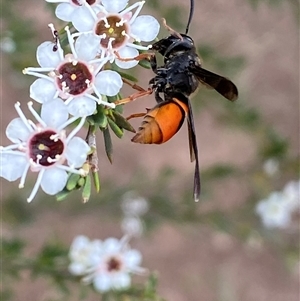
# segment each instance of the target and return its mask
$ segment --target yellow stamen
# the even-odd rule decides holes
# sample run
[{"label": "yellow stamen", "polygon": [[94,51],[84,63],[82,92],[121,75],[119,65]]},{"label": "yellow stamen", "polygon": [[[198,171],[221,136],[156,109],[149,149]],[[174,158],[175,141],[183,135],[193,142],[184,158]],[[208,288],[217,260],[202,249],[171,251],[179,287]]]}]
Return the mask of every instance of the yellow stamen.
[{"label": "yellow stamen", "polygon": [[43,144],[39,144],[38,149],[42,151],[46,150],[49,151],[50,149],[50,148]]}]

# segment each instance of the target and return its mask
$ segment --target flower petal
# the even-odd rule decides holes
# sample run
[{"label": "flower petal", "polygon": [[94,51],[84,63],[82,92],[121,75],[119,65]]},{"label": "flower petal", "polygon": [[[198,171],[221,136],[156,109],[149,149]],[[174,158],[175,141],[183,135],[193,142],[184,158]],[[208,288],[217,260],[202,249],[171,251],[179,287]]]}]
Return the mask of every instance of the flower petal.
[{"label": "flower petal", "polygon": [[68,105],[68,111],[71,115],[79,117],[89,116],[93,114],[95,112],[96,108],[96,102],[92,99],[85,96],[80,96],[82,97],[77,97],[72,100]]},{"label": "flower petal", "polygon": [[122,247],[122,245],[118,239],[114,238],[109,238],[105,240],[102,245],[104,253],[116,253],[120,251]]},{"label": "flower petal", "polygon": [[[133,58],[139,55],[139,53],[137,49],[131,47],[127,47],[127,46],[125,47],[120,49],[118,52],[121,58]],[[115,62],[117,66],[123,69],[128,69],[133,67],[137,65],[138,64],[138,60],[124,61],[116,59]]]},{"label": "flower petal", "polygon": [[72,262],[68,267],[69,272],[74,275],[84,275],[86,273],[87,267],[84,263],[80,262]]},{"label": "flower petal", "polygon": [[129,269],[135,268],[135,267],[140,265],[142,261],[142,256],[140,252],[138,250],[130,249],[124,253],[124,261]]},{"label": "flower petal", "polygon": [[61,99],[57,98],[47,102],[42,105],[41,112],[41,116],[43,120],[50,127],[52,127],[57,128],[68,120],[68,116],[69,116],[67,107]]},{"label": "flower petal", "polygon": [[108,12],[115,13],[122,11],[127,5],[128,4],[128,0],[113,0],[115,1],[107,0],[102,0],[102,4]]},{"label": "flower petal", "polygon": [[80,32],[87,32],[92,30],[95,24],[95,21],[89,10],[84,6],[82,6],[75,9],[77,10],[73,13],[72,18],[72,22],[74,27]]},{"label": "flower petal", "polygon": [[121,76],[116,72],[111,70],[106,70],[99,72],[95,79],[95,85],[99,92],[101,94],[109,96],[113,96],[119,93],[120,90],[123,84]]},{"label": "flower petal", "polygon": [[105,292],[109,291],[112,287],[111,278],[108,274],[98,274],[94,277],[93,281],[94,289],[100,292]]},{"label": "flower petal", "polygon": [[66,171],[55,167],[47,169],[46,169],[43,175],[41,183],[41,186],[44,192],[50,195],[54,195],[61,191],[62,191],[66,184],[67,183],[68,175]]},{"label": "flower petal", "polygon": [[60,55],[60,51],[53,51],[54,42],[46,41],[39,45],[37,49],[36,56],[38,62],[41,67],[51,67],[56,68],[61,61]]},{"label": "flower petal", "polygon": [[39,103],[44,103],[49,101],[53,99],[57,91],[57,90],[53,82],[49,80],[43,78],[39,78],[32,83],[30,87],[30,97]]},{"label": "flower petal", "polygon": [[118,273],[114,275],[113,274],[112,280],[113,288],[118,289],[123,289],[129,287],[131,283],[131,278],[129,274],[127,273]]},{"label": "flower petal", "polygon": [[61,3],[56,7],[55,14],[57,17],[58,18],[64,21],[69,22],[72,20],[72,15],[74,12],[76,8],[75,6],[71,5],[68,3]]},{"label": "flower petal", "polygon": [[75,49],[77,54],[80,59],[89,60],[94,59],[98,53],[99,51],[100,38],[99,38],[92,33],[87,33],[89,34],[83,34],[78,37],[75,43]]},{"label": "flower petal", "polygon": [[77,168],[81,167],[86,160],[88,152],[90,151],[90,147],[88,145],[82,138],[78,137],[73,137],[68,144],[67,148],[66,153],[65,155],[68,161],[68,165],[73,166],[71,167]]},{"label": "flower petal", "polygon": [[149,42],[155,39],[157,36],[159,32],[160,26],[157,20],[153,17],[149,15],[141,15],[143,16],[138,16],[133,23],[131,27],[131,33],[135,35],[140,38],[141,41]]},{"label": "flower petal", "polygon": [[0,151],[0,177],[2,177],[9,181],[14,181],[21,177],[25,169],[28,162],[27,163],[27,158],[24,156],[9,154],[1,153]]},{"label": "flower petal", "polygon": [[25,125],[21,118],[15,118],[9,123],[6,129],[6,135],[12,142],[17,143],[24,142],[27,140],[31,133]]}]

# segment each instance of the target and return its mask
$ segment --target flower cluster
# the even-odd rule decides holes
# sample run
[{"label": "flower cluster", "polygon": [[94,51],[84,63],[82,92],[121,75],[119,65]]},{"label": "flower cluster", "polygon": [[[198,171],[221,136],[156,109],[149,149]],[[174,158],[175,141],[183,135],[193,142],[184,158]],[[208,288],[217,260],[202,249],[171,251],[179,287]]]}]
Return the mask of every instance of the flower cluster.
[{"label": "flower cluster", "polygon": [[69,255],[70,260],[69,271],[74,275],[83,277],[82,280],[86,285],[92,283],[95,289],[100,292],[106,292],[112,290],[120,290],[128,288],[131,284],[131,274],[143,274],[147,271],[140,266],[142,259],[141,253],[138,251],[130,248],[128,244],[128,238],[124,237],[120,240],[113,238],[109,238],[103,241],[99,240],[91,240],[85,236],[77,236],[73,241],[70,248]]},{"label": "flower cluster", "polygon": [[272,192],[268,198],[262,200],[257,204],[256,209],[256,213],[260,216],[265,227],[270,228],[285,228],[289,226],[291,222],[291,216],[294,211],[299,210],[300,206],[300,180],[298,181],[294,181],[287,183],[282,191],[278,192]]},{"label": "flower cluster", "polygon": [[[123,79],[119,73],[121,69],[133,68],[139,61],[130,58],[136,57],[140,50],[148,50],[152,45],[144,46],[140,42],[149,42],[155,39],[159,30],[159,24],[154,17],[147,15],[138,16],[145,2],[141,1],[128,6],[128,0],[45,0],[49,2],[59,3],[55,13],[58,18],[69,23],[60,34],[53,25],[49,24],[54,40],[44,42],[37,47],[36,56],[39,67],[29,67],[24,69],[22,73],[37,77],[30,87],[30,98],[41,105],[41,116],[33,108],[33,103],[29,101],[28,106],[37,123],[27,119],[21,110],[19,102],[15,105],[19,118],[13,120],[7,127],[6,136],[14,143],[9,146],[0,148],[0,176],[9,181],[14,181],[21,177],[19,188],[23,187],[28,170],[38,173],[37,181],[28,199],[29,203],[35,196],[39,186],[48,194],[56,194],[64,189],[70,174],[78,174],[82,177],[86,176],[88,172],[82,168],[91,152],[95,152],[95,143],[90,143],[89,135],[86,140],[88,144],[80,138],[74,136],[86,122],[89,126],[89,133],[94,134],[96,127],[106,131],[108,123],[117,135],[124,129],[131,130],[125,119],[117,115],[115,101],[120,98],[120,90],[123,85]],[[65,127],[72,124],[76,119],[78,124],[67,138],[65,132]],[[93,166],[96,171],[98,166]],[[118,119],[119,125],[114,119]],[[59,36],[64,35],[66,39]]]},{"label": "flower cluster", "polygon": [[142,235],[144,226],[142,220],[142,216],[148,211],[149,207],[148,201],[143,197],[139,196],[135,191],[129,191],[123,195],[121,206],[124,215],[121,226],[123,231],[128,235],[138,237]]}]

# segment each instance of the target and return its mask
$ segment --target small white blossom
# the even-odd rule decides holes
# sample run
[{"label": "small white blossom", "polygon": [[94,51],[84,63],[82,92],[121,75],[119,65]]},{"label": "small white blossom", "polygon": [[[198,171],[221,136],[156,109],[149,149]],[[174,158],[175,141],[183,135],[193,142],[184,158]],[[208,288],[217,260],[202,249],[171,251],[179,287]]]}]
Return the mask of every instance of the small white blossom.
[{"label": "small white blossom", "polygon": [[138,217],[134,216],[125,216],[122,220],[121,224],[122,232],[131,237],[139,237],[142,235],[144,228],[142,220]]},{"label": "small white blossom", "polygon": [[1,51],[5,52],[6,53],[11,53],[15,52],[16,48],[16,44],[14,40],[10,37],[3,37],[0,41],[0,47]]},{"label": "small white blossom", "polygon": [[[65,27],[68,36],[70,47],[72,53],[65,55],[58,40],[56,45],[50,41],[42,43],[37,49],[37,61],[41,67],[30,67],[23,70],[23,73],[39,77],[30,87],[30,97],[40,103],[45,103],[55,98],[59,97],[63,99],[68,108],[68,112],[72,115],[80,117],[92,115],[95,112],[97,103],[113,108],[115,108],[115,104],[102,100],[102,95],[113,96],[118,94],[123,84],[121,77],[117,72],[109,70],[100,71],[108,60],[105,58],[95,60],[95,56],[88,52],[84,52],[76,49],[68,27]],[[52,24],[48,25],[54,30]],[[56,46],[56,49],[52,48]]]},{"label": "small white blossom", "polygon": [[266,160],[263,165],[263,168],[266,174],[270,176],[273,176],[277,174],[279,170],[279,164],[278,160],[274,158],[269,158],[271,159]]},{"label": "small white blossom", "polygon": [[[83,5],[83,1],[81,0],[46,0],[46,2],[53,3],[60,3],[56,8],[55,13],[56,17],[60,19],[67,22],[73,22],[74,20],[77,16],[77,14],[81,14],[81,11],[83,11],[87,10],[86,6]],[[90,5],[93,10],[98,11],[100,10],[100,0],[86,0],[86,2]]]},{"label": "small white blossom", "polygon": [[300,206],[300,180],[296,181],[292,181],[287,183],[284,188],[282,192],[285,199],[288,207],[290,211],[299,210]]},{"label": "small white blossom", "polygon": [[130,191],[126,193],[125,193],[122,198],[121,208],[125,215],[129,215],[138,216],[144,215],[149,209],[149,205],[147,200],[143,197],[139,196],[135,191]]},{"label": "small white blossom", "polygon": [[86,236],[80,236],[76,237],[73,241],[70,248],[69,257],[71,263],[69,266],[69,270],[72,274],[77,275],[84,275],[87,269],[91,268],[98,262],[98,258],[101,257],[102,251],[101,246],[102,248],[102,242],[99,240],[90,241]]},{"label": "small white blossom", "polygon": [[[80,32],[72,35],[78,37],[77,43],[84,45],[96,56],[100,51],[101,57],[108,57],[111,62],[115,60],[116,64],[121,68],[126,69],[131,68],[138,64],[137,60],[123,61],[122,59],[135,57],[140,54],[138,50],[148,50],[151,46],[143,46],[138,43],[143,42],[149,42],[155,39],[159,31],[160,26],[157,20],[153,17],[149,15],[144,15],[138,16],[145,2],[145,1],[137,2],[125,9],[128,1],[122,0],[111,0],[109,1],[103,0],[101,10],[97,13],[86,3],[83,4],[90,10],[81,11],[73,21],[73,25]],[[120,60],[118,57],[123,58]]]},{"label": "small white blossom", "polygon": [[[29,168],[33,172],[38,173],[37,179],[33,189],[27,201],[31,203],[40,185],[44,192],[50,195],[54,195],[61,191],[66,185],[68,177],[68,172],[85,175],[85,171],[81,168],[85,161],[90,148],[84,140],[78,137],[74,137],[83,125],[86,118],[82,118],[76,128],[67,136],[64,128],[76,120],[77,116],[69,119],[67,109],[62,100],[56,99],[43,104],[40,117],[32,106],[32,102],[28,103],[28,107],[34,117],[37,121],[37,124],[26,118],[20,107],[19,102],[15,106],[19,117],[12,120],[7,127],[6,134],[13,144],[6,147],[1,146],[0,151],[0,176],[9,181],[14,181],[21,177],[19,188],[23,188]],[[66,161],[68,165],[63,165]]]},{"label": "small white blossom", "polygon": [[106,292],[110,290],[119,290],[128,288],[131,284],[131,274],[136,273],[140,274],[145,272],[145,269],[139,266],[142,260],[142,256],[140,252],[129,247],[127,238],[125,237],[120,240],[113,238],[109,238],[102,242],[98,241],[90,241],[85,237],[81,237],[75,239],[71,247],[69,256],[71,261],[69,269],[74,275],[85,275],[82,280],[85,284],[93,283],[95,290],[102,292]]},{"label": "small white blossom", "polygon": [[261,201],[257,204],[256,209],[256,213],[260,215],[263,223],[267,228],[285,228],[290,225],[291,219],[290,212],[282,197],[282,193],[278,192],[273,192],[268,198]]}]

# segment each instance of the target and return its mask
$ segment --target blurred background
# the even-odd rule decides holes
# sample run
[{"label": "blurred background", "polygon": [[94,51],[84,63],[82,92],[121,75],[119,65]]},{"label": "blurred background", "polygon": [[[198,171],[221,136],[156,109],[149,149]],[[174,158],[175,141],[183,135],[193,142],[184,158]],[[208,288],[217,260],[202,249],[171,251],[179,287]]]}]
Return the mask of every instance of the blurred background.
[{"label": "blurred background", "polygon": [[[165,145],[137,145],[130,141],[132,135],[126,132],[121,140],[113,136],[113,165],[106,158],[102,135],[98,135],[99,170],[101,182],[101,192],[93,195],[88,203],[82,204],[80,192],[74,192],[61,203],[40,191],[31,204],[25,203],[36,178],[28,179],[26,187],[22,191],[17,189],[18,183],[9,183],[1,178],[2,238],[7,248],[3,254],[10,256],[19,250],[29,258],[34,258],[45,244],[58,243],[68,247],[76,235],[82,234],[94,239],[103,239],[112,236],[121,238],[124,233],[131,233],[134,237],[130,244],[143,253],[143,266],[158,272],[158,295],[170,301],[234,301],[299,300],[299,205],[289,212],[289,223],[267,223],[277,212],[266,213],[259,204],[266,203],[272,193],[278,191],[283,199],[292,193],[295,201],[299,203],[299,118],[299,3],[295,0],[195,0],[195,11],[189,34],[193,37],[205,68],[231,79],[239,88],[239,99],[234,103],[228,102],[212,90],[202,89],[192,98],[199,150],[202,187],[201,201],[195,204],[192,197],[194,164],[189,161],[188,137],[186,125]],[[45,40],[53,40],[47,24],[53,22],[58,29],[65,25],[53,17],[53,7],[40,0],[13,0],[1,5],[1,146],[10,144],[4,133],[7,125],[16,115],[13,105],[18,101],[24,104],[29,101],[29,86],[35,78],[22,75],[22,69],[29,66],[37,66],[35,55],[36,47]],[[61,290],[47,273],[37,275],[25,269],[13,276],[14,265],[4,258],[3,300],[80,300],[76,292],[80,288],[73,286],[71,297]],[[147,0],[142,13],[154,15],[159,21],[163,16],[173,29],[184,32],[189,12],[189,1]],[[155,103],[152,95],[124,106],[124,116],[153,107]],[[139,80],[139,85],[145,88],[153,75],[152,71],[135,68],[132,72]],[[95,293],[91,293],[83,300],[103,300]],[[127,86],[122,95],[128,95],[134,92]],[[131,122],[136,129],[142,120],[136,119]],[[162,27],[159,38],[169,33]]]}]

